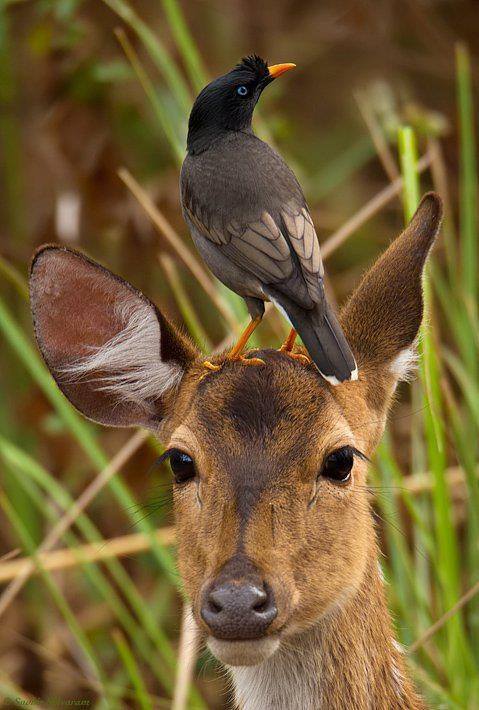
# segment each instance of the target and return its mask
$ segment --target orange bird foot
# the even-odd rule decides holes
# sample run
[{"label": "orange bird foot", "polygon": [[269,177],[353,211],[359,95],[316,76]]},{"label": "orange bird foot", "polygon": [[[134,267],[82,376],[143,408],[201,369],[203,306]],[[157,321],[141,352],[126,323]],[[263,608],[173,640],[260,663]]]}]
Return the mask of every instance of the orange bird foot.
[{"label": "orange bird foot", "polygon": [[[252,366],[264,365],[265,361],[260,358],[254,357],[248,357],[241,354],[236,354],[234,355],[228,355],[225,360],[225,362],[240,362],[245,365]],[[224,363],[219,364],[215,364],[209,361],[205,361],[202,363],[204,368],[211,372],[216,372],[220,371],[223,367]]]},{"label": "orange bird foot", "polygon": [[285,341],[279,349],[279,352],[281,352],[295,360],[299,361],[306,365],[311,364],[312,360],[308,356],[301,353],[296,353],[291,350],[294,346],[297,335],[296,329],[291,329],[290,333]]},{"label": "orange bird foot", "polygon": [[[261,317],[257,317],[250,322],[241,335],[237,342],[230,351],[226,357],[225,361],[239,361],[247,365],[262,365],[266,363],[261,358],[248,358],[242,354],[242,350],[246,345],[249,338],[254,331],[261,320]],[[209,371],[214,372],[221,370],[223,364],[214,364],[207,360],[203,362],[203,366]]]},{"label": "orange bird foot", "polygon": [[227,360],[234,361],[239,361],[246,365],[251,365],[255,366],[260,365],[265,365],[265,361],[261,358],[245,356],[241,354],[240,355],[236,355],[232,357],[227,357]]},{"label": "orange bird foot", "polygon": [[286,350],[283,350],[281,347],[279,351],[283,353],[292,359],[296,360],[300,362],[305,365],[309,365],[313,362],[312,361],[309,357],[301,353],[297,353]]},{"label": "orange bird foot", "polygon": [[204,361],[203,363],[203,367],[204,367],[210,371],[214,372],[218,371],[222,369],[222,365],[212,363],[209,361]]}]

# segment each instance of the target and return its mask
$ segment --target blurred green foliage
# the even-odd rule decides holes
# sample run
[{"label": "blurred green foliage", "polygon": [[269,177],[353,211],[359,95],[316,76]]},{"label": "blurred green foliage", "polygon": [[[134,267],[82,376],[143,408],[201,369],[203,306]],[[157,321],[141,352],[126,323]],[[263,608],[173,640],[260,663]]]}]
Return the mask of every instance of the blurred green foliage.
[{"label": "blurred green foliage", "polygon": [[[421,193],[433,185],[446,201],[444,232],[425,285],[428,317],[422,333],[420,379],[403,392],[371,471],[371,490],[379,524],[390,603],[401,642],[410,646],[479,579],[479,510],[478,453],[479,427],[476,114],[472,81],[477,74],[473,28],[479,17],[473,3],[465,3],[452,31],[453,1],[427,11],[418,1],[389,15],[379,4],[371,13],[362,3],[295,3],[296,8],[265,3],[266,20],[259,5],[164,1],[155,4],[122,0],[37,0],[0,3],[0,171],[2,186],[0,237],[0,365],[1,554],[17,548],[33,555],[50,528],[128,438],[124,433],[104,431],[82,420],[58,392],[33,344],[25,287],[28,258],[36,245],[53,239],[76,244],[134,282],[186,325],[195,341],[208,348],[228,337],[228,327],[163,234],[155,235],[145,213],[117,178],[116,170],[125,164],[142,183],[165,217],[190,245],[178,206],[178,169],[183,156],[188,112],[197,89],[253,49],[276,61],[295,59],[297,76],[265,95],[256,129],[281,149],[302,180],[323,242],[397,175],[404,176],[403,209],[409,218]],[[83,563],[62,573],[43,572],[32,578],[3,616],[15,633],[0,640],[0,692],[9,698],[51,694],[91,698],[98,707],[168,707],[172,691],[182,595],[172,552],[152,540],[151,551],[123,561],[113,557],[103,563]],[[99,543],[137,528],[147,534],[171,520],[167,470],[148,475],[159,445],[149,439],[60,541],[72,550],[84,542]],[[409,657],[414,678],[433,707],[479,708],[479,594]],[[365,266],[402,225],[400,201],[373,212],[326,263],[335,293],[341,302]],[[189,707],[225,708],[227,695],[210,657],[201,656]],[[268,316],[258,333],[258,343],[277,344],[286,328],[279,316]],[[239,322],[246,318],[242,301],[214,281],[219,298]],[[359,85],[368,120],[363,126],[353,98]],[[432,163],[420,178],[416,158],[427,153]],[[70,223],[65,232],[58,214],[67,204]],[[472,55],[463,43],[453,46],[458,35],[471,40]],[[407,480],[426,482],[412,493]],[[71,207],[71,194],[81,207],[79,215]]]}]

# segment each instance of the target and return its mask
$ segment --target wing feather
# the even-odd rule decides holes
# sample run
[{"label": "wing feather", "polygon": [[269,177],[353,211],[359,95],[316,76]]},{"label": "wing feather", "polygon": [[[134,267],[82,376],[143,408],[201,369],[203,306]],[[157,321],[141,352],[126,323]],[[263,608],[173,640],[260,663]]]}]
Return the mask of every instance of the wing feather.
[{"label": "wing feather", "polygon": [[245,242],[277,261],[291,261],[291,256],[287,241],[283,238],[277,238],[273,240],[269,239],[265,239],[255,229],[247,228],[240,237],[233,237],[234,245],[241,250],[241,242]]},{"label": "wing feather", "polygon": [[[280,213],[278,223],[269,212],[263,211],[258,219],[242,225],[238,220],[232,220],[225,224],[218,223],[211,214],[207,215],[199,207],[183,206],[188,217],[201,234],[213,242],[234,262],[243,269],[256,276],[265,284],[278,284],[290,298],[306,305],[310,300],[317,303],[323,299],[323,287],[322,283],[323,271],[319,244],[312,220],[306,207],[291,200]],[[297,257],[296,263],[292,256],[291,247]],[[299,265],[300,273],[295,265]]]},{"label": "wing feather", "polygon": [[281,216],[293,248],[299,259],[303,275],[308,286],[308,290],[313,300],[317,301],[322,289],[321,280],[324,274],[320,251],[319,243],[311,217],[306,207],[300,207],[290,202],[282,211]]},{"label": "wing feather", "polygon": [[[236,253],[241,260],[241,265],[257,275],[266,283],[278,283],[288,278],[292,272],[292,265],[291,260],[287,260],[279,261],[242,239],[234,239],[230,244],[232,253]],[[253,268],[250,264],[254,264]]]}]

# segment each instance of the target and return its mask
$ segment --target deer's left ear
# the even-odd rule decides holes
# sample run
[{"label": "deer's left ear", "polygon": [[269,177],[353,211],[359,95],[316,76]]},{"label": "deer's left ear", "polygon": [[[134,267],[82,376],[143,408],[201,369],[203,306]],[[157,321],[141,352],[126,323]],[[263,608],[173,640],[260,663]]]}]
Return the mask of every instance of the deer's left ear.
[{"label": "deer's left ear", "polygon": [[30,297],[36,337],[45,362],[63,393],[86,416],[100,423],[115,426],[145,426],[155,430],[164,415],[176,387],[196,355],[193,348],[146,297],[127,282],[77,252],[58,246],[44,246],[36,254],[32,263],[30,279]]},{"label": "deer's left ear", "polygon": [[405,378],[414,355],[415,341],[423,318],[423,295],[422,280],[425,263],[440,226],[442,215],[442,202],[436,193],[428,193],[424,197],[406,229],[390,246],[367,273],[343,310],[341,320],[345,334],[357,359],[360,380],[366,380],[370,388],[376,383],[385,385],[377,388],[391,392],[398,380]]}]

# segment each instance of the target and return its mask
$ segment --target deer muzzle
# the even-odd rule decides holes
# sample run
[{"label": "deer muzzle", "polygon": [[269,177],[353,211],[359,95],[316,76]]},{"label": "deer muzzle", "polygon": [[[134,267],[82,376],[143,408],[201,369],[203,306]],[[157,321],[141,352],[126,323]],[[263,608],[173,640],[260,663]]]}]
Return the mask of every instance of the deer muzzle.
[{"label": "deer muzzle", "polygon": [[201,617],[210,634],[217,639],[232,641],[240,641],[263,638],[278,613],[273,589],[262,577],[255,565],[243,554],[237,554],[225,564],[218,575],[203,589],[200,612]]}]

